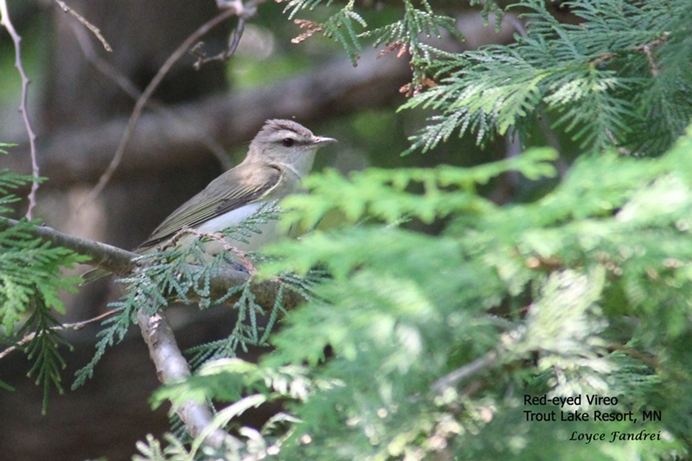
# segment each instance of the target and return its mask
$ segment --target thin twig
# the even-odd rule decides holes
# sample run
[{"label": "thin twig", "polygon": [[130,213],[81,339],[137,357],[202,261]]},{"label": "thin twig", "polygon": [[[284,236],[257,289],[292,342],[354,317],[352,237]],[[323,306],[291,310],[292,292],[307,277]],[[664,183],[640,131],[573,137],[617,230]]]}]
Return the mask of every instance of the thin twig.
[{"label": "thin twig", "polygon": [[21,79],[21,101],[19,107],[29,139],[33,181],[28,198],[29,203],[25,217],[31,221],[33,210],[36,204],[36,196],[39,186],[39,181],[40,173],[37,160],[37,155],[35,142],[36,136],[32,128],[27,109],[27,102],[28,86],[30,82],[23,67],[21,56],[21,46],[20,48],[21,37],[17,33],[10,19],[8,10],[6,0],[0,0],[0,24],[6,28],[11,37],[14,44],[15,52],[15,65],[19,72]]},{"label": "thin twig", "polygon": [[107,52],[113,52],[111,47],[101,33],[99,28],[98,28],[92,24],[63,2],[59,0],[55,0],[58,5],[62,8],[64,12],[71,14],[73,16],[93,33],[98,39],[102,44],[104,48]]},{"label": "thin twig", "polygon": [[657,47],[669,39],[670,33],[666,31],[657,39],[649,43],[643,45],[637,48],[637,50],[643,52],[647,58],[649,64],[651,68],[651,72],[653,77],[658,76],[660,70],[657,65],[653,56],[652,48]]},{"label": "thin twig", "polygon": [[[130,80],[96,52],[84,29],[73,23],[72,28],[86,60],[105,76],[110,79],[129,96],[136,101],[141,97],[142,93]],[[148,103],[149,107],[171,119],[179,130],[190,130],[194,137],[216,157],[224,169],[228,169],[232,166],[228,154],[221,145],[207,133],[205,129],[193,120],[184,119],[158,101],[150,99]]]},{"label": "thin twig", "polygon": [[236,51],[243,33],[245,25],[245,17],[241,16],[235,29],[229,39],[229,44],[226,50],[212,57],[207,57],[201,50],[202,41],[198,45],[192,48],[191,53],[199,59],[192,65],[197,71],[205,64],[212,61],[219,61],[226,62]]},{"label": "thin twig", "polygon": [[230,253],[237,257],[242,265],[248,272],[248,273],[253,275],[256,273],[256,269],[254,265],[247,256],[247,252],[238,249],[229,243],[225,236],[221,232],[215,233],[201,232],[195,229],[188,227],[184,227],[163,244],[157,247],[157,251],[162,251],[176,246],[181,238],[187,235],[192,235],[199,239],[203,239],[204,238],[212,240],[221,244],[226,252]]},{"label": "thin twig", "polygon": [[613,343],[608,346],[608,350],[612,352],[618,351],[630,356],[631,357],[644,363],[653,369],[657,370],[661,370],[661,364],[658,359],[654,356],[647,355],[633,348],[627,347],[621,344]]},{"label": "thin twig", "polygon": [[[629,50],[643,52],[647,58],[652,70],[652,74],[654,77],[658,75],[659,70],[656,64],[651,51],[652,49],[661,45],[669,39],[670,33],[668,32],[663,32],[660,37],[648,43],[635,47],[627,49]],[[595,66],[619,56],[619,52],[608,52],[588,62],[589,65]]]},{"label": "thin twig", "polygon": [[431,387],[434,392],[441,393],[446,389],[463,380],[493,365],[498,360],[498,353],[492,349],[491,351],[467,364],[455,370],[434,382]]},{"label": "thin twig", "polygon": [[652,75],[654,77],[658,76],[659,72],[659,69],[654,59],[653,55],[651,51],[651,47],[647,45],[646,45],[642,47],[642,51],[646,56],[650,66]]},{"label": "thin twig", "polygon": [[235,14],[235,10],[231,9],[227,9],[200,27],[187,38],[171,55],[162,66],[143,92],[136,103],[118,147],[111,161],[106,170],[101,176],[97,184],[90,192],[79,208],[81,208],[99,195],[109,181],[121,162],[124,153],[128,143],[131,138],[137,123],[148,100],[175,63],[183,56],[192,45],[213,28]]},{"label": "thin twig", "polygon": [[618,54],[613,52],[609,52],[602,55],[590,61],[589,62],[590,65],[595,66],[599,65],[618,56]]},{"label": "thin twig", "polygon": [[605,130],[606,134],[606,135],[614,146],[618,146],[617,149],[620,155],[628,156],[633,155],[631,151],[621,146],[619,146],[619,142],[611,130],[607,129]]},{"label": "thin twig", "polygon": [[[59,325],[50,328],[51,331],[57,331],[72,330],[77,331],[94,322],[98,322],[115,314],[118,310],[110,310],[93,318],[79,322]],[[36,333],[32,331],[32,333],[25,335],[20,341],[0,352],[0,359],[4,358],[8,354],[32,341],[36,337]]]},{"label": "thin twig", "polygon": [[681,372],[670,367],[665,367],[657,357],[655,356],[643,353],[634,348],[629,347],[616,343],[608,345],[608,350],[611,352],[620,352],[627,355],[636,360],[638,360],[660,373],[666,373],[670,375],[675,379],[680,380],[688,380],[687,376]]},{"label": "thin twig", "polygon": [[105,76],[111,80],[127,94],[136,100],[141,96],[141,92],[136,87],[126,76],[121,73],[107,61],[99,56],[88,37],[87,33],[75,23],[71,22],[70,25],[74,33],[81,50],[86,60]]}]

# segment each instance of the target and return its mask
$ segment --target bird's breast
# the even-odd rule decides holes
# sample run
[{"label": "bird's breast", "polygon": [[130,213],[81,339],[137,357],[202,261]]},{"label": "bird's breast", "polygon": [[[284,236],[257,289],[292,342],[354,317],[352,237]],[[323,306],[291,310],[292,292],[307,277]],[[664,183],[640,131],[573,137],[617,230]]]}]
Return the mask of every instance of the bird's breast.
[{"label": "bird's breast", "polygon": [[[233,226],[238,226],[241,222],[250,217],[259,210],[263,203],[251,203],[225,213],[207,221],[196,228],[199,232],[212,233],[216,233]],[[245,238],[249,243],[229,239],[229,243],[240,250],[245,251],[257,251],[265,244],[274,241],[278,238],[277,220],[268,220],[270,221],[255,225],[262,233],[251,232]]]}]

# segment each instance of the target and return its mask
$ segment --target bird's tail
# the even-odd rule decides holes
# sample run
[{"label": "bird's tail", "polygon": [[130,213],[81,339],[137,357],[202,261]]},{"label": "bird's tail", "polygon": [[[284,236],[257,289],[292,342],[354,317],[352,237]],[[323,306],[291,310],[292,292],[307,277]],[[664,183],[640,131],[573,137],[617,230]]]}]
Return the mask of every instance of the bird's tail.
[{"label": "bird's tail", "polygon": [[101,268],[97,268],[88,271],[81,276],[83,280],[81,283],[82,286],[86,285],[111,274],[111,272]]}]

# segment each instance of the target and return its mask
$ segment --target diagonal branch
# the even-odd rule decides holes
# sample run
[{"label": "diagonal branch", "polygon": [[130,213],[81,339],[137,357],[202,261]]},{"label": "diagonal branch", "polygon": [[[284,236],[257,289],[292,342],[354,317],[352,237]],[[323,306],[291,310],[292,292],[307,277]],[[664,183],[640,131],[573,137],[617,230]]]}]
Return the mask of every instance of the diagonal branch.
[{"label": "diagonal branch", "polygon": [[[29,232],[34,236],[57,246],[69,249],[79,254],[88,256],[92,259],[88,264],[115,274],[123,276],[131,272],[137,265],[137,259],[142,258],[139,254],[106,244],[68,235],[46,226],[35,226]],[[247,283],[250,278],[249,273],[228,267],[214,275],[210,280],[210,298],[221,298],[233,287]],[[273,306],[281,284],[278,280],[268,280],[252,284],[252,292],[256,302],[263,307],[269,307]],[[291,290],[284,290],[283,299],[283,305],[285,309],[292,309],[304,301],[303,296]],[[12,227],[17,225],[21,222],[0,216],[0,229]],[[193,293],[189,293],[189,300],[194,301],[200,301],[199,296]],[[238,299],[239,294],[226,300],[225,304],[232,304]]]},{"label": "diagonal branch", "polygon": [[[223,148],[214,138],[209,135],[204,127],[198,124],[196,119],[183,119],[173,110],[151,98],[146,105],[154,111],[167,117],[174,123],[176,131],[189,132],[192,137],[196,139],[214,155],[226,170],[232,167],[229,157]],[[111,64],[97,53],[84,29],[73,23],[72,28],[78,43],[86,60],[96,69],[112,81],[136,102],[143,94],[127,77]]]},{"label": "diagonal branch", "polygon": [[[138,322],[143,338],[148,347],[152,361],[155,365],[158,379],[162,384],[170,384],[185,379],[191,375],[189,365],[183,356],[177,344],[174,334],[163,312],[149,316],[141,310],[137,314]],[[184,423],[188,432],[192,437],[196,438],[212,423],[213,417],[211,410],[207,405],[198,403],[193,400],[189,400],[173,408],[176,413]],[[220,429],[216,429],[206,437],[205,442],[215,448],[220,448],[225,444],[239,445],[239,441]]]},{"label": "diagonal branch", "polygon": [[0,0],[0,25],[6,28],[11,37],[14,44],[15,54],[15,65],[21,77],[21,101],[19,107],[29,140],[33,182],[28,197],[29,203],[26,215],[26,219],[32,219],[32,211],[36,204],[36,194],[38,190],[40,173],[38,164],[36,148],[36,137],[29,119],[27,108],[27,102],[28,86],[30,82],[23,67],[21,56],[21,48],[20,46],[21,38],[17,33],[10,19],[7,5],[5,0]]},{"label": "diagonal branch", "polygon": [[[174,334],[163,312],[158,312],[152,315],[146,313],[145,306],[137,312],[138,323],[144,340],[147,345],[159,379],[164,384],[169,384],[190,376],[190,367],[177,345]],[[140,255],[105,244],[67,235],[48,227],[38,226],[28,230],[36,237],[80,254],[91,256],[93,265],[123,275],[133,270]],[[212,412],[207,405],[190,400],[175,406],[174,410],[185,424],[187,430],[192,437],[197,437],[204,433],[213,420]],[[228,292],[231,287],[247,283],[251,274],[229,268],[215,276],[211,281],[210,296],[219,298]],[[262,306],[274,305],[280,285],[279,281],[270,281],[254,284],[252,289],[255,302]],[[239,442],[235,438],[217,428],[205,437],[205,443],[215,448],[221,448],[225,446],[238,447]],[[285,310],[293,307],[304,300],[302,296],[290,290],[284,290],[281,297]],[[0,229],[20,225],[22,222],[0,217]],[[0,358],[15,349],[11,348],[2,352]],[[225,302],[233,303],[240,294]],[[189,298],[195,301],[195,295],[191,293]],[[80,327],[87,322],[80,322]]]},{"label": "diagonal branch", "polygon": [[[99,322],[117,313],[115,310],[110,310],[98,316],[80,322],[63,324],[52,327],[49,329],[54,331],[75,330],[79,330],[92,323]],[[36,332],[31,333],[26,335],[20,340],[8,347],[0,353],[0,359],[4,358],[12,352],[23,346],[24,346],[31,342],[36,336]]]},{"label": "diagonal branch", "polygon": [[106,170],[102,175],[97,183],[83,203],[87,203],[93,200],[103,189],[119,166],[130,139],[144,107],[151,96],[156,89],[175,63],[183,56],[192,45],[213,28],[235,14],[235,9],[227,9],[200,27],[183,42],[171,55],[161,67],[150,83],[147,86],[137,101],[121,139],[117,149]]},{"label": "diagonal branch", "polygon": [[434,382],[431,387],[434,392],[438,394],[455,385],[459,382],[464,380],[486,369],[491,367],[497,362],[498,356],[497,352],[493,350],[467,364],[453,371]]},{"label": "diagonal branch", "polygon": [[95,35],[101,43],[104,48],[107,52],[112,52],[112,48],[106,40],[101,33],[100,29],[95,26],[88,21],[74,10],[68,6],[61,0],[55,0],[64,12],[71,14],[75,18]]}]

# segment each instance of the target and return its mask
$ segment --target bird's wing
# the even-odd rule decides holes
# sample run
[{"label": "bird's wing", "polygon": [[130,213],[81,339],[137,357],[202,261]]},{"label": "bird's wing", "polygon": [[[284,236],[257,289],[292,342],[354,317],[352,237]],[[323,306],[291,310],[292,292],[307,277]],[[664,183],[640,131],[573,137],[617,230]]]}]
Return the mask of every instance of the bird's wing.
[{"label": "bird's wing", "polygon": [[[241,164],[225,173],[213,181],[202,191],[179,207],[158,226],[144,243],[137,248],[138,253],[147,250],[172,237],[184,227],[194,228],[213,218],[248,204],[258,201],[274,190],[280,182],[282,175],[282,170],[276,165],[256,165]],[[189,205],[193,202],[197,202],[193,208]]]}]

